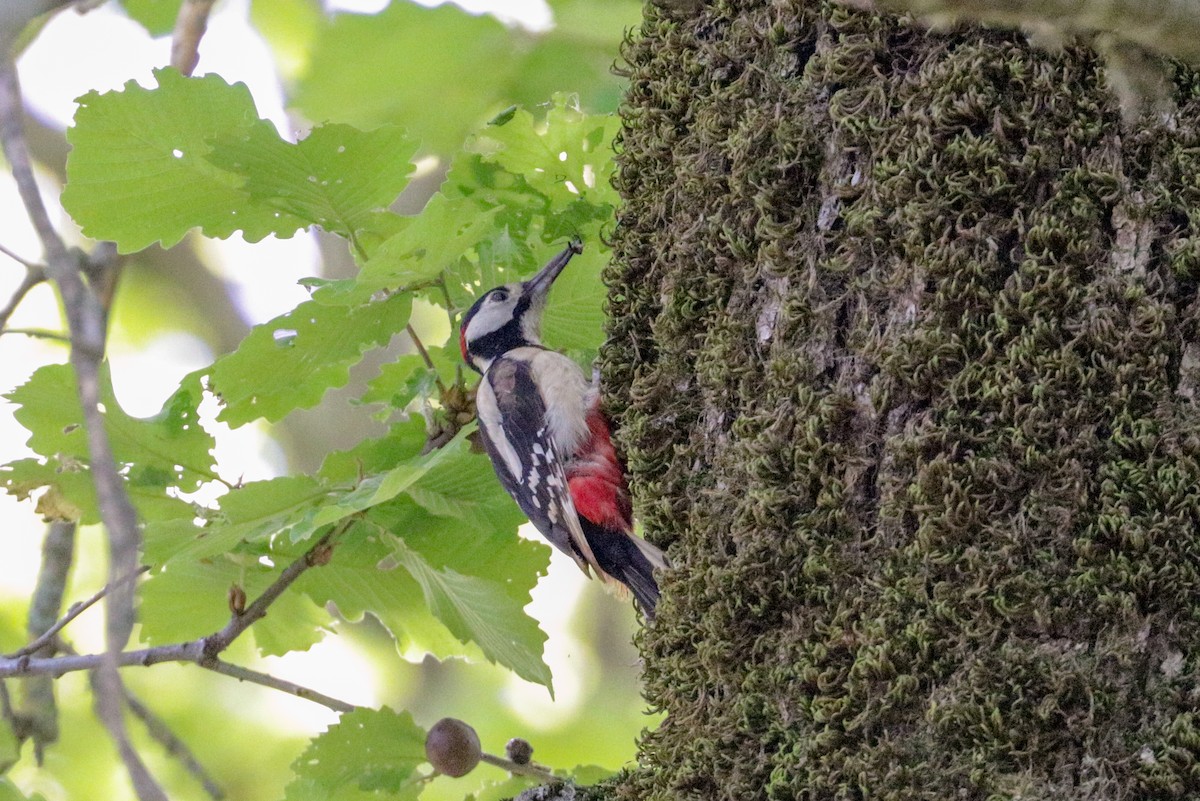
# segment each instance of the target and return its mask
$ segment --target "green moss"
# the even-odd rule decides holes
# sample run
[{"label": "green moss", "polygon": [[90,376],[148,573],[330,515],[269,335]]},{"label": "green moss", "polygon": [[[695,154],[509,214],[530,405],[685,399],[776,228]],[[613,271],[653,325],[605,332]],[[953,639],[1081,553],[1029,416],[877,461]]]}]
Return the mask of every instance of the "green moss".
[{"label": "green moss", "polygon": [[1200,81],[1177,68],[1174,118],[1124,127],[1097,58],[1084,49],[1040,52],[1014,33],[969,31],[932,35],[830,2],[707,4],[695,17],[666,19],[649,5],[642,31],[625,45],[629,78],[617,184],[626,201],[616,231],[605,377],[641,520],[680,567],[666,578],[658,622],[642,635],[648,699],[669,716],[643,743],[643,767],[623,779],[618,794],[627,799],[850,799],[1185,798],[1200,791],[1194,661],[1200,630],[1200,411],[1196,406],[1200,216]]}]

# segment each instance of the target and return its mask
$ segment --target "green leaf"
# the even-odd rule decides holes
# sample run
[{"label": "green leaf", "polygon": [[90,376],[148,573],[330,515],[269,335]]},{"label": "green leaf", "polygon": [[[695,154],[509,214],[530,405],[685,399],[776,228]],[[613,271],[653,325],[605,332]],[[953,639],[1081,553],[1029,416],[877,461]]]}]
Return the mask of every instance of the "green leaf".
[{"label": "green leaf", "polygon": [[[302,795],[294,795],[290,786],[286,798],[345,798],[339,792],[344,789],[355,789],[369,793],[386,793],[388,798],[416,798],[421,790],[414,777],[418,765],[425,762],[424,744],[426,732],[415,724],[408,713],[394,711],[386,706],[380,709],[359,709],[342,714],[338,722],[313,739],[305,751],[293,764],[293,770],[300,781],[310,783]],[[310,792],[319,788],[322,795]],[[354,794],[350,798],[365,797]]]},{"label": "green leaf", "polygon": [[191,560],[207,558],[231,551],[241,543],[265,540],[283,534],[293,543],[309,538],[316,530],[306,524],[315,508],[330,494],[332,488],[308,476],[281,476],[273,479],[248,483],[232,490],[219,498],[220,511],[209,514],[211,518],[204,526],[197,526],[191,518],[148,523],[145,529],[145,558],[149,564],[163,564],[171,560]]},{"label": "green leaf", "polygon": [[400,230],[382,242],[363,265],[358,276],[345,283],[339,282],[317,291],[315,298],[323,302],[350,303],[359,302],[384,289],[392,290],[426,284],[438,278],[444,270],[460,262],[480,243],[496,232],[495,212],[482,209],[474,201],[454,200],[437,193],[426,205],[419,216],[406,218]]},{"label": "green leaf", "polygon": [[400,128],[389,126],[366,132],[339,123],[315,127],[307,137],[295,145],[281,139],[270,122],[262,121],[214,141],[207,159],[211,164],[245,178],[244,188],[251,200],[277,209],[296,219],[298,227],[308,222],[356,241],[358,233],[372,223],[372,212],[388,207],[404,189],[415,166],[410,161],[418,146]]},{"label": "green leaf", "polygon": [[532,188],[545,194],[557,206],[565,206],[579,199],[596,206],[615,207],[618,197],[611,183],[615,167],[611,145],[621,125],[616,115],[586,115],[564,97],[558,96],[542,122],[525,110],[517,111],[512,121],[502,126],[490,126],[480,131],[468,141],[467,150],[479,154],[486,160],[499,163],[508,171],[522,176]]},{"label": "green leaf", "polygon": [[472,15],[450,4],[428,9],[414,3],[394,2],[377,15],[337,14],[318,39],[306,72],[300,81],[293,101],[308,119],[344,122],[365,128],[385,124],[400,124],[420,139],[428,150],[445,153],[458,147],[469,130],[507,103],[500,100],[517,66],[517,38],[492,17]]},{"label": "green leaf", "polygon": [[475,642],[489,660],[507,667],[526,680],[544,685],[553,692],[550,671],[541,657],[546,636],[534,621],[525,614],[521,602],[515,600],[500,583],[478,577],[464,575],[448,568],[436,569],[395,535],[387,534],[385,538],[392,548],[392,556],[421,586],[427,605],[438,619],[462,642]]},{"label": "green leaf", "polygon": [[435,369],[430,369],[420,354],[407,354],[381,366],[379,374],[368,382],[368,388],[360,400],[364,403],[385,403],[390,410],[404,410],[414,399],[431,396],[435,392],[436,379],[440,377],[444,384],[448,386],[453,383],[456,369],[462,362],[456,347],[425,346]]},{"label": "green leaf", "polygon": [[230,85],[216,75],[187,79],[171,68],[154,71],[159,86],[147,90],[130,80],[120,92],[88,93],[80,98],[74,126],[68,129],[68,140],[72,146],[67,165],[68,182],[61,201],[89,237],[115,241],[122,253],[134,252],[159,241],[166,248],[178,243],[191,228],[199,227],[209,236],[224,238],[241,229],[247,241],[256,241],[275,231],[289,232],[303,224],[264,204],[253,204],[241,186],[244,178],[214,166],[206,159],[214,139],[250,129],[259,119],[252,98],[244,83]]},{"label": "green leaf", "polygon": [[[187,375],[157,415],[142,419],[131,417],[122,410],[113,392],[107,365],[103,365],[100,371],[102,414],[115,459],[125,468],[124,474],[131,487],[175,487],[184,491],[194,491],[203,483],[214,478],[212,453],[213,439],[199,423],[197,408],[203,394],[197,373]],[[19,406],[13,416],[30,432],[29,447],[42,456],[55,459],[64,467],[88,462],[89,452],[74,370],[67,364],[53,364],[38,368],[26,383],[3,397]]]},{"label": "green leaf", "polygon": [[[538,575],[545,573],[549,552],[548,547],[517,538],[515,527],[483,528],[452,518],[433,517],[406,497],[400,497],[369,513],[374,526],[362,527],[372,534],[342,537],[331,564],[301,576],[297,585],[319,605],[334,604],[342,616],[354,622],[371,613],[390,631],[402,656],[418,660],[429,652],[440,658],[459,656],[500,662],[525,677],[548,685],[549,674],[540,659],[545,636],[521,610],[529,601],[529,592]],[[468,582],[468,596],[458,601],[462,603],[477,601],[475,590],[480,589],[495,609],[496,637],[514,637],[505,649],[494,649],[490,654],[480,645],[472,645],[457,631],[449,629],[445,620],[431,616],[425,587],[407,570],[391,569],[401,565],[387,530],[403,532],[407,549],[420,557],[411,557],[415,569],[433,586],[444,578],[423,575],[430,572],[471,576],[483,583]],[[440,609],[447,601],[443,593],[433,592]],[[457,626],[452,602],[446,617]],[[492,615],[491,607],[478,613]]]},{"label": "green leaf", "polygon": [[406,325],[411,308],[411,296],[399,295],[357,307],[328,306],[309,300],[287,313],[253,329],[236,351],[218,360],[212,367],[211,387],[225,404],[217,419],[235,427],[259,418],[277,421],[296,408],[307,408],[317,404],[327,389],[344,385],[349,380],[349,369],[368,349],[385,344]]},{"label": "green leaf", "polygon": [[341,617],[351,622],[360,622],[367,613],[379,620],[390,632],[402,656],[418,662],[429,653],[441,658],[456,656],[479,657],[479,650],[463,647],[430,613],[425,605],[420,587],[404,571],[382,571],[378,565],[389,556],[389,550],[376,538],[344,536],[336,547],[333,561],[319,570],[308,571],[298,579],[296,586],[321,607],[332,603]]},{"label": "green leaf", "polygon": [[163,36],[172,32],[183,0],[121,0],[121,4],[130,18],[138,22],[153,36]]},{"label": "green leaf", "polygon": [[[159,645],[195,639],[221,629],[231,617],[228,595],[232,585],[240,585],[251,602],[277,578],[284,565],[296,557],[299,553],[276,553],[271,556],[278,564],[271,566],[262,563],[256,558],[244,558],[240,563],[231,558],[219,557],[210,561],[174,560],[163,569],[153,573],[139,586],[139,615],[141,638],[149,645]],[[278,655],[292,651],[303,651],[320,640],[329,624],[329,615],[300,593],[285,592],[272,604],[269,615],[254,624],[251,631],[262,655]]]},{"label": "green leaf", "polygon": [[344,483],[357,482],[366,475],[385,471],[398,464],[417,458],[425,445],[426,435],[424,420],[416,415],[407,420],[394,423],[384,437],[364,440],[348,450],[333,452],[327,455],[317,474],[328,482]]},{"label": "green leaf", "polygon": [[314,516],[313,524],[319,526],[334,523],[350,515],[384,503],[394,498],[407,490],[431,469],[443,461],[450,459],[465,446],[465,438],[474,428],[464,428],[456,437],[444,446],[427,454],[421,454],[397,465],[386,471],[366,476],[351,490],[340,497],[329,502]]}]

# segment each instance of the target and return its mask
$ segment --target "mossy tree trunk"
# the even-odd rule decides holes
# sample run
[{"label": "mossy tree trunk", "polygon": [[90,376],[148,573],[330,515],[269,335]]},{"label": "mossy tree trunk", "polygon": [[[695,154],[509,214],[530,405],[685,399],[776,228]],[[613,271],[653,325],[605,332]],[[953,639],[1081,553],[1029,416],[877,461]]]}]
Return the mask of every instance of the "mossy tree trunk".
[{"label": "mossy tree trunk", "polygon": [[678,567],[666,580],[658,620],[642,637],[647,697],[669,716],[643,743],[644,768],[626,779],[620,796],[641,799],[1164,799],[1200,795],[1200,235],[1200,77],[1176,67],[1172,106],[1159,116],[1123,123],[1097,56],[1083,47],[1045,53],[1016,33],[967,29],[938,34],[825,2],[718,2],[674,19],[654,8],[626,50],[631,82],[620,149],[621,212],[611,279],[611,340],[604,353],[605,379],[647,536],[668,547]]}]

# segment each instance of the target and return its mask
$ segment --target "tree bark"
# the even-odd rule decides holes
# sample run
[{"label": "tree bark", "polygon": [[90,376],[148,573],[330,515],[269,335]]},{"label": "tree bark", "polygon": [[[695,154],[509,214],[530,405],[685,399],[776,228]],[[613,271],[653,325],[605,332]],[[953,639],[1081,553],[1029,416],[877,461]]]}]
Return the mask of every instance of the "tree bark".
[{"label": "tree bark", "polygon": [[668,717],[642,744],[643,767],[623,780],[620,797],[644,799],[1169,799],[1200,794],[1200,415],[1196,396],[1200,375],[1200,77],[1174,65],[1169,106],[1152,117],[1123,122],[1098,58],[1086,48],[1040,51],[1017,33],[969,28],[941,34],[827,2],[717,2],[694,12],[654,8],[625,50],[631,84],[624,108],[618,184],[625,201],[614,236],[610,342],[602,353],[606,388],[647,537],[666,547],[677,568],[664,578],[658,620],[642,634],[647,698]]}]

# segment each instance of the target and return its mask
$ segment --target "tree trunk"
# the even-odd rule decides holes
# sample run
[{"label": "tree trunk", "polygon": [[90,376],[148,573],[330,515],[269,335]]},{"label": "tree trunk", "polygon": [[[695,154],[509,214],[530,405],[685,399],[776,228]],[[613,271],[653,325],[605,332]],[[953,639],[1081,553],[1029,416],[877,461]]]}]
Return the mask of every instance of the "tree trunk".
[{"label": "tree trunk", "polygon": [[625,47],[630,78],[617,184],[624,197],[611,271],[611,339],[603,354],[606,386],[647,536],[668,548],[677,568],[665,578],[658,620],[642,637],[647,698],[669,716],[643,743],[644,767],[624,780],[622,797],[644,799],[1165,799],[1200,794],[1200,414],[1196,396],[1200,379],[1200,77],[1175,66],[1170,109],[1124,124],[1097,57],[1083,46],[1047,53],[1016,33],[976,29],[930,34],[911,24],[826,3],[749,0],[669,12],[650,6],[641,34]]}]

